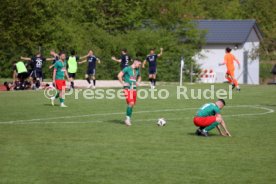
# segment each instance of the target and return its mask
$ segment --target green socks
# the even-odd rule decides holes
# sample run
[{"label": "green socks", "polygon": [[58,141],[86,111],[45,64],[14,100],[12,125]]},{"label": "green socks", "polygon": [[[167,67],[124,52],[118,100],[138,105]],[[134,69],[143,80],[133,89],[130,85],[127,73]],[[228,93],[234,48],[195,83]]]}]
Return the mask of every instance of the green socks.
[{"label": "green socks", "polygon": [[59,98],[59,93],[58,91],[55,97],[55,98]]},{"label": "green socks", "polygon": [[203,129],[204,130],[207,132],[208,132],[213,129],[220,124],[217,122],[215,122]]},{"label": "green socks", "polygon": [[132,113],[132,107],[127,106],[126,115],[127,116],[131,117]]},{"label": "green socks", "polygon": [[60,100],[60,103],[64,103],[64,99],[62,98],[58,99]]}]

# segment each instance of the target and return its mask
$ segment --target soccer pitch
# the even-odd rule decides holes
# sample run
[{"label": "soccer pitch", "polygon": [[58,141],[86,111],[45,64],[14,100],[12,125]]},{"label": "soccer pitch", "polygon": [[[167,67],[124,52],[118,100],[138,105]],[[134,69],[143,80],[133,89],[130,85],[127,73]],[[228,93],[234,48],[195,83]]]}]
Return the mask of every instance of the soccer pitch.
[{"label": "soccer pitch", "polygon": [[[133,112],[132,127],[127,127],[123,124],[126,106],[125,100],[116,99],[110,100],[87,100],[83,98],[76,100],[71,96],[65,98],[68,109],[50,105],[50,100],[46,99],[41,91],[0,92],[0,183],[11,184],[35,184],[61,183],[68,184],[72,183],[119,184],[149,184],[216,183],[275,183],[276,179],[276,90],[275,86],[242,86],[242,92],[233,91],[233,100],[226,100],[227,106],[222,110],[222,114],[233,137],[220,137],[215,129],[208,138],[193,135],[196,129],[192,121],[193,116],[201,105],[212,100],[177,100],[176,95],[176,86],[172,84],[156,87],[167,89],[170,93],[169,99],[163,100],[143,99],[138,100]],[[156,124],[157,119],[162,117],[167,120],[167,125],[159,128]],[[209,88],[209,85],[197,84],[186,86],[190,88],[200,89]],[[215,87],[227,89],[227,84],[219,84]]]}]

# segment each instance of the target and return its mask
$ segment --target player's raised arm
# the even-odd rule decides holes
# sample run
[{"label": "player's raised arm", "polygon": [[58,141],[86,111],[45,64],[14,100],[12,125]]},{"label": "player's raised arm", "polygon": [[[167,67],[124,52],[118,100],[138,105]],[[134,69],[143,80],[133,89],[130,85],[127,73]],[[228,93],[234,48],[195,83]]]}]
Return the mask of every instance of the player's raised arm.
[{"label": "player's raised arm", "polygon": [[79,60],[88,59],[86,58],[90,55],[88,53],[87,55],[80,57]]},{"label": "player's raised arm", "polygon": [[156,56],[161,57],[163,53],[163,48],[160,48],[160,53]]},{"label": "player's raised arm", "polygon": [[117,59],[117,58],[113,56],[110,58],[114,61],[121,63],[122,60],[121,59]]},{"label": "player's raised arm", "polygon": [[31,61],[31,58],[25,57],[20,57],[21,60],[27,61]]}]

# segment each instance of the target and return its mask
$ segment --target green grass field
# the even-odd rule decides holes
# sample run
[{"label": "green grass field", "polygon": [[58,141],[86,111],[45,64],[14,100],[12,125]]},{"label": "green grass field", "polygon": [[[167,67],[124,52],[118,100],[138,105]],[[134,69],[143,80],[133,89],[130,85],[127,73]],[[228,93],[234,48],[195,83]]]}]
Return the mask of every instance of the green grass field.
[{"label": "green grass field", "polygon": [[[232,100],[227,100],[227,106],[223,109],[222,114],[233,137],[222,137],[214,130],[209,138],[194,136],[196,128],[191,121],[198,107],[211,100],[176,100],[176,86],[172,85],[161,86],[171,92],[168,100],[139,100],[135,108],[131,127],[126,127],[123,123],[126,105],[124,100],[86,100],[82,98],[75,100],[72,96],[65,98],[68,108],[52,107],[41,91],[0,92],[0,183],[7,184],[72,184],[80,183],[111,184],[149,184],[218,183],[258,183],[262,184],[275,183],[276,179],[276,113],[276,86],[242,86],[242,91],[238,93],[234,91]],[[161,117],[167,118],[167,124],[164,128],[156,126],[156,120]],[[188,85],[188,88],[208,88],[210,85]],[[216,88],[227,88],[226,84],[216,85]]]}]

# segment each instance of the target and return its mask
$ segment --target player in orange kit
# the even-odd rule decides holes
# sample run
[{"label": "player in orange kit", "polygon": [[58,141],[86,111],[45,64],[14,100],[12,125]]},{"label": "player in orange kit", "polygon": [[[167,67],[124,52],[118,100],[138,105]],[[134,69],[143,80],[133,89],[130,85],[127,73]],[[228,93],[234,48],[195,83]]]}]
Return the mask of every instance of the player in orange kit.
[{"label": "player in orange kit", "polygon": [[224,62],[219,64],[220,65],[226,65],[227,69],[226,75],[225,76],[227,80],[228,80],[230,84],[232,84],[233,90],[236,87],[239,92],[240,90],[240,86],[239,88],[238,82],[235,77],[234,72],[235,70],[234,61],[236,61],[240,69],[240,63],[232,53],[231,55],[231,49],[227,47],[226,49],[226,53],[224,57]]}]

